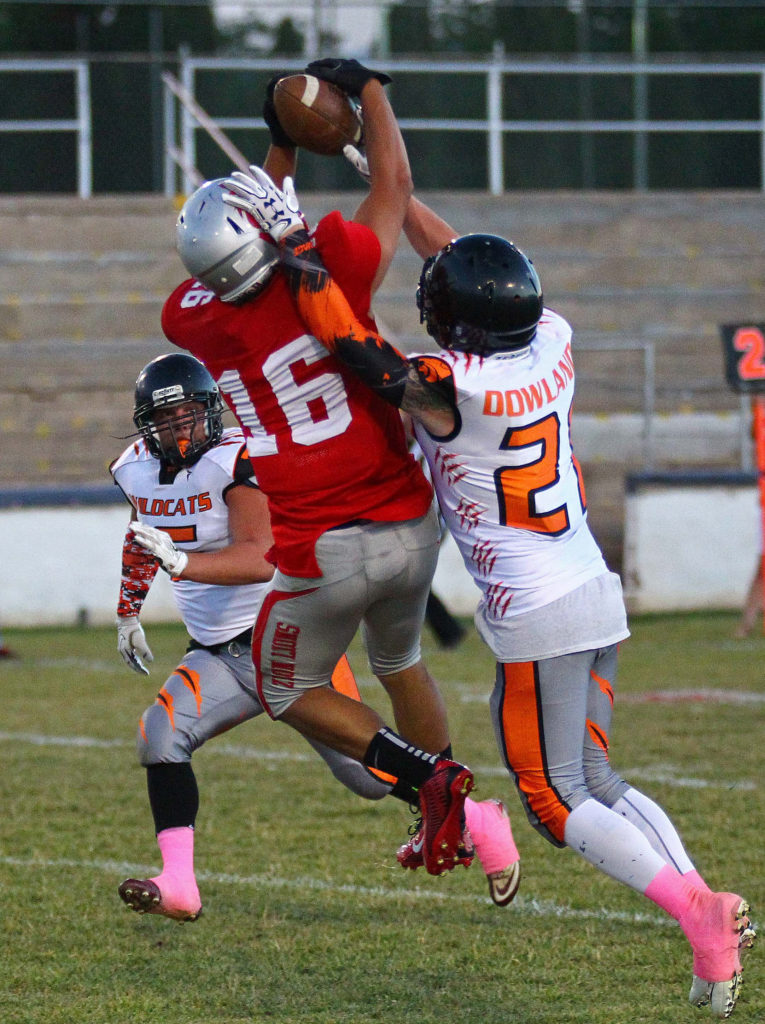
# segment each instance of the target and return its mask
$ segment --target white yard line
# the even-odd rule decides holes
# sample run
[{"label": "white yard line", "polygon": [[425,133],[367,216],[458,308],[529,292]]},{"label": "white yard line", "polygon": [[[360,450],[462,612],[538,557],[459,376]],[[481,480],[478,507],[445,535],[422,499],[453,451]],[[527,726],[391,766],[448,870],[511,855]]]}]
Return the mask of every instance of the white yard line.
[{"label": "white yard line", "polygon": [[[198,881],[244,888],[281,889],[299,892],[309,890],[333,895],[414,902],[439,902],[493,906],[489,897],[466,894],[452,893],[421,888],[406,889],[383,886],[361,886],[334,883],[309,877],[287,878],[269,875],[244,875],[199,871],[195,874]],[[519,894],[507,911],[538,917],[554,917],[560,919],[605,920],[644,924],[662,927],[676,927],[675,922],[664,916],[656,914],[610,910],[606,908],[581,909],[559,904],[551,900],[527,898]],[[129,876],[145,878],[158,874],[159,867],[126,862],[93,860],[25,858],[0,855],[0,865],[31,870],[87,870],[113,875],[120,879]]]},{"label": "white yard line", "polygon": [[[674,788],[739,790],[750,791],[760,788],[756,782],[746,779],[729,780],[709,779],[686,775],[679,767],[667,764],[658,764],[619,771],[626,778],[664,784]],[[76,748],[115,749],[134,749],[134,741],[126,739],[103,739],[85,736],[60,736],[32,733],[17,733],[0,731],[0,742],[28,744],[38,746],[54,746]],[[268,762],[307,763],[315,760],[315,755],[310,752],[267,750],[241,745],[212,742],[205,746],[206,753],[244,760],[259,760]],[[476,775],[487,778],[508,778],[508,773],[500,764],[471,766]]]},{"label": "white yard line", "polygon": [[[765,704],[765,693],[732,689],[701,688],[697,689],[660,690],[637,693],[617,693],[616,706],[623,704],[706,703],[710,704],[751,705]],[[489,704],[489,696],[485,693],[459,687],[461,704]]]}]

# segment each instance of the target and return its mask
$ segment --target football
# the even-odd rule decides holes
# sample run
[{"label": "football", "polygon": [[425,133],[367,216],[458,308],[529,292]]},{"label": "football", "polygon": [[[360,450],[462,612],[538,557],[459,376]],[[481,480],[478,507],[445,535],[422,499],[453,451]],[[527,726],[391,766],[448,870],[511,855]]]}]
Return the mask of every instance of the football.
[{"label": "football", "polygon": [[295,74],[280,79],[274,88],[273,100],[277,115],[284,130],[297,146],[321,155],[340,155],[346,144],[351,143],[358,146],[362,141],[363,128],[360,110],[339,87],[312,76],[304,74]]}]

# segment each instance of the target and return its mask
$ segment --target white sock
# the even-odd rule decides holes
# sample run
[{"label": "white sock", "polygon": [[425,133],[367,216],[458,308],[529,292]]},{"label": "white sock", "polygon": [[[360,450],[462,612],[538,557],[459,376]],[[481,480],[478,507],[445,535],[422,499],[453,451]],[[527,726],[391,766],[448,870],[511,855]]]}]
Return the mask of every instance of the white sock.
[{"label": "white sock", "polygon": [[631,788],[613,805],[612,810],[628,820],[644,834],[653,848],[667,863],[672,865],[683,875],[694,869],[694,865],[688,856],[676,829],[667,815],[658,804],[636,789]]},{"label": "white sock", "polygon": [[594,799],[588,799],[572,811],[566,822],[564,833],[565,844],[578,853],[591,864],[611,877],[642,893],[666,863],[653,848],[643,833],[629,821]]}]

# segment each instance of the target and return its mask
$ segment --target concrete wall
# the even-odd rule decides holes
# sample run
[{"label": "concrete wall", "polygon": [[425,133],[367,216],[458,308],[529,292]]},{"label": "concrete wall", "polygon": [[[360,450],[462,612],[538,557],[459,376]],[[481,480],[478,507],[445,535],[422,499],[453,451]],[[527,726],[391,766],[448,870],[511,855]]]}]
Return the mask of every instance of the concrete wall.
[{"label": "concrete wall", "polygon": [[628,479],[625,516],[625,541],[623,581],[629,608],[636,613],[702,609],[741,608],[757,562],[762,540],[758,492],[752,476],[747,474],[678,474],[637,475]]},{"label": "concrete wall", "polygon": [[[741,607],[760,549],[758,494],[752,477],[745,474],[638,475],[629,479],[626,505],[624,587],[631,612],[648,612]],[[14,507],[7,499],[0,504],[0,624],[16,626],[113,622],[119,588],[122,541],[129,516],[126,503],[114,503],[107,489],[100,489],[90,496],[101,504],[41,504]],[[451,538],[444,542],[433,588],[454,613],[472,615],[479,595]],[[178,619],[168,578],[160,571],[142,613],[147,621],[173,621]]]},{"label": "concrete wall", "polygon": [[[120,582],[122,541],[129,518],[127,503],[111,506],[80,506],[0,509],[0,624],[7,626],[63,625],[81,623],[103,624],[114,622]],[[178,619],[168,577],[159,572],[142,613],[147,621],[173,621]]]}]

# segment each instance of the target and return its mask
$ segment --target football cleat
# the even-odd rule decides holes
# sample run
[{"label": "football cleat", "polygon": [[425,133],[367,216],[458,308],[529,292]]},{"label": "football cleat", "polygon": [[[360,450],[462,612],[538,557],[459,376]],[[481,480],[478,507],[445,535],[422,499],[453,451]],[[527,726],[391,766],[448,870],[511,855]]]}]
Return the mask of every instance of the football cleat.
[{"label": "football cleat", "polygon": [[519,889],[521,878],[520,860],[518,860],[503,870],[487,873],[487,878],[491,899],[498,906],[503,907],[509,905],[513,900]]},{"label": "football cleat", "polygon": [[439,875],[453,869],[458,862],[458,854],[465,826],[464,803],[474,784],[472,772],[466,767],[454,761],[442,758],[437,761],[433,773],[421,786],[419,792],[419,804],[422,817],[422,854],[425,867],[429,874]]},{"label": "football cleat", "polygon": [[147,913],[161,915],[182,923],[196,921],[202,913],[201,905],[195,909],[178,906],[167,895],[163,896],[162,892],[154,880],[149,879],[145,880],[130,878],[121,883],[118,890],[120,897],[129,908],[140,914]]},{"label": "football cleat", "polygon": [[[410,827],[411,837],[406,843],[399,847],[396,855],[398,863],[405,869],[415,870],[424,865],[423,847],[424,843],[424,832],[422,826],[422,819],[418,818]],[[457,854],[455,860],[455,865],[462,865],[467,868],[472,862],[475,852],[469,830],[465,828],[463,832],[462,839],[457,849]]]},{"label": "football cleat", "polygon": [[495,798],[479,802],[467,800],[465,806],[466,820],[478,858],[487,877],[491,899],[497,906],[506,906],[514,899],[520,884],[520,857],[512,833],[509,816],[503,803]]},{"label": "football cleat", "polygon": [[[742,974],[740,950],[751,948],[757,935],[748,916],[749,907],[746,901],[731,893],[709,893],[704,900],[707,919],[706,926],[701,936],[691,943],[694,950],[694,970],[692,984],[689,994],[689,1003],[700,1008],[709,1006],[712,1014],[721,1019],[727,1019],[733,1011],[742,986]],[[712,917],[712,928],[708,922]]]},{"label": "football cleat", "polygon": [[[518,892],[521,878],[520,857],[512,835],[509,817],[503,803],[495,799],[477,802],[469,798],[465,802],[466,824],[454,863],[468,867],[476,854],[486,875],[491,899],[498,906],[508,906]],[[397,850],[397,859],[403,868],[414,870],[424,865],[422,819],[417,819],[410,828],[411,838]]]}]

